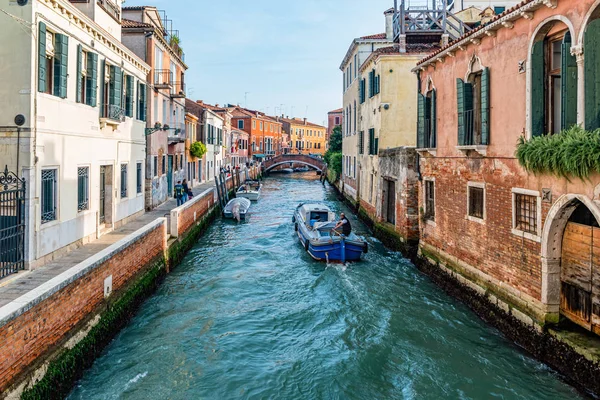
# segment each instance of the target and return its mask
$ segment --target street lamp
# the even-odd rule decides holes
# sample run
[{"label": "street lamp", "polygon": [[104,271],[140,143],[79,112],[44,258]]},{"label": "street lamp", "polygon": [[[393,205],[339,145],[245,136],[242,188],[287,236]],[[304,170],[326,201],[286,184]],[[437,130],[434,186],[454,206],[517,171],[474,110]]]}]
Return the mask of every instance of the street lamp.
[{"label": "street lamp", "polygon": [[177,136],[181,131],[181,129],[177,128],[171,128],[167,125],[163,126],[160,122],[156,122],[153,128],[145,128],[145,135],[148,136],[158,131],[170,131],[170,130],[174,131]]}]

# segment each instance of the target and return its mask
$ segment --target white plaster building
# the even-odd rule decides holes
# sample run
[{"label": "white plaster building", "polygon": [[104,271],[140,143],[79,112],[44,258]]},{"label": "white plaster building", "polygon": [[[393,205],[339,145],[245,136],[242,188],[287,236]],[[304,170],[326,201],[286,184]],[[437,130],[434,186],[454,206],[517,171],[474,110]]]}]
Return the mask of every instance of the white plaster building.
[{"label": "white plaster building", "polygon": [[[0,90],[0,127],[0,163],[24,177],[27,185],[25,206],[26,236],[24,254],[28,266],[34,267],[68,249],[96,238],[144,212],[144,187],[146,96],[146,77],[150,67],[120,43],[120,0],[108,0],[71,3],[65,0],[30,0],[23,5],[13,0],[0,0],[0,8],[9,14],[0,13],[0,30],[3,41],[0,50],[0,68],[4,77]],[[12,126],[16,114],[22,114],[25,118],[19,146]]]},{"label": "white plaster building", "polygon": [[224,152],[225,154],[223,129],[224,123],[224,119],[216,112],[204,107],[203,127],[207,150],[205,170],[206,172],[206,180],[210,181],[214,180],[215,176],[224,165]]}]

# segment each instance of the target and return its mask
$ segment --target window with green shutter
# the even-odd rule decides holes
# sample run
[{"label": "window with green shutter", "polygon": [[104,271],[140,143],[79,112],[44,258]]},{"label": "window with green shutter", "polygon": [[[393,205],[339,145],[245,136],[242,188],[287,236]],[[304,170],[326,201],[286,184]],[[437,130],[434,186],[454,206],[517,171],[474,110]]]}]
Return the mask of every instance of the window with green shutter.
[{"label": "window with green shutter", "polygon": [[576,57],[571,54],[572,39],[571,34],[567,31],[562,43],[562,66],[561,70],[562,74],[562,100],[561,108],[562,116],[561,120],[562,124],[561,129],[567,129],[577,124],[577,85],[578,75]]},{"label": "window with green shutter", "polygon": [[364,131],[360,131],[358,140],[359,142],[359,153],[360,155],[364,154]]},{"label": "window with green shutter", "polygon": [[533,45],[530,64],[531,72],[531,133],[533,137],[545,134],[545,128],[546,114],[545,103],[546,105],[545,96],[545,44],[543,40],[537,42]]},{"label": "window with green shutter", "polygon": [[113,120],[120,120],[124,114],[124,110],[122,106],[123,92],[123,73],[122,69],[116,66],[111,65],[110,68],[109,97],[108,109],[108,113],[106,117]]},{"label": "window with green shutter", "polygon": [[84,60],[83,62],[84,55],[83,48],[81,44],[77,44],[77,56],[76,87],[76,103],[82,103],[84,99],[85,87],[85,73],[83,69]]},{"label": "window with green shutter", "polygon": [[47,35],[46,24],[42,22],[39,23],[38,42],[38,91],[43,93],[48,91],[48,61],[47,54],[46,41]]},{"label": "window with green shutter", "polygon": [[426,105],[429,112],[429,123],[427,127],[426,127],[428,135],[426,137],[426,144],[425,142],[427,148],[436,148],[437,144],[437,93],[435,88],[428,93],[428,101]]},{"label": "window with green shutter", "polygon": [[85,103],[90,106],[96,107],[97,103],[98,76],[98,54],[89,52],[87,54],[87,64],[85,94]]},{"label": "window with green shutter", "polygon": [[128,117],[133,117],[133,113],[134,91],[134,80],[133,76],[127,75],[125,77],[126,90],[125,91],[125,115]]},{"label": "window with green shutter", "polygon": [[54,34],[55,47],[54,68],[54,87],[53,94],[58,97],[65,98],[67,97],[67,86],[68,64],[68,45],[69,39],[66,35],[58,34]]},{"label": "window with green shutter", "polygon": [[595,19],[589,23],[586,28],[584,37],[585,69],[585,128],[591,131],[600,128],[600,19]]},{"label": "window with green shutter", "polygon": [[378,152],[378,138],[375,137],[375,130],[376,129],[373,128],[369,129],[369,155],[376,155]]},{"label": "window with green shutter", "polygon": [[417,148],[421,149],[426,148],[425,133],[425,98],[424,94],[418,93],[418,105],[417,109],[418,113],[417,126]]},{"label": "window with green shutter", "polygon": [[481,119],[480,135],[476,135],[476,144],[485,145],[489,145],[490,131],[490,73],[489,68],[484,68],[481,74],[480,87],[480,109]]},{"label": "window with green shutter", "polygon": [[137,107],[137,119],[142,121],[146,121],[147,105],[146,97],[147,95],[147,86],[142,83],[138,83],[138,92],[137,96],[138,100]]}]

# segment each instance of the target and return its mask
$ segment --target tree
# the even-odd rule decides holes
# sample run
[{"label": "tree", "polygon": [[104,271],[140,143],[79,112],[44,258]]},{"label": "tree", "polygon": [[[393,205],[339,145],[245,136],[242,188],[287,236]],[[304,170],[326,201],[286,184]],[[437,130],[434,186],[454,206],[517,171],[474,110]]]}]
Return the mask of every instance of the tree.
[{"label": "tree", "polygon": [[342,129],[340,125],[337,125],[333,130],[331,135],[329,139],[329,151],[334,152],[341,152],[342,150]]}]

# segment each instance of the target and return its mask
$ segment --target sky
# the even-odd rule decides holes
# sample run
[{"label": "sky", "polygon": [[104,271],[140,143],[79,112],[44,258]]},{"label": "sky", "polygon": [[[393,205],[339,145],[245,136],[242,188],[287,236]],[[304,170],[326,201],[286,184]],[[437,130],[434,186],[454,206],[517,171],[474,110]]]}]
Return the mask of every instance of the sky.
[{"label": "sky", "polygon": [[126,0],[125,6],[151,5],[166,11],[168,18],[173,20],[173,29],[178,30],[188,69],[186,73],[187,94],[189,98],[215,104],[238,104],[273,115],[284,113],[288,116],[307,117],[311,122],[326,125],[327,112],[342,107],[342,74],[339,67],[354,37],[385,32],[384,11],[393,6],[393,0],[146,0]]}]

